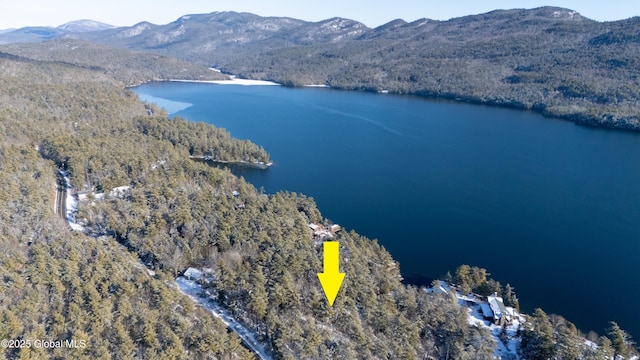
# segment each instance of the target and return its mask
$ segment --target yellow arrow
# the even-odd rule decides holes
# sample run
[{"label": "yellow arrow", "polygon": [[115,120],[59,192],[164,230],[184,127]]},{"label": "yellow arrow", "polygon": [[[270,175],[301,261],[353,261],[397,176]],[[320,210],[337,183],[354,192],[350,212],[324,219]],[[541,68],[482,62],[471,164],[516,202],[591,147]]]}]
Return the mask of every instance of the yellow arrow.
[{"label": "yellow arrow", "polygon": [[333,241],[329,241],[324,243],[324,272],[317,274],[326,296],[330,306],[332,306],[343,281],[346,273],[339,273],[339,242]]}]

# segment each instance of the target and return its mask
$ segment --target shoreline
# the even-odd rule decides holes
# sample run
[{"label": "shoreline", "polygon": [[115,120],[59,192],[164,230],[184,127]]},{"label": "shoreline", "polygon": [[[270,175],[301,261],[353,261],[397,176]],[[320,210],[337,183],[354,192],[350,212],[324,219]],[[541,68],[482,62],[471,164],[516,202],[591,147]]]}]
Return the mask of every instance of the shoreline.
[{"label": "shoreline", "polygon": [[259,162],[252,162],[240,160],[241,161],[235,160],[228,160],[230,161],[222,160],[208,159],[203,156],[194,156],[190,155],[189,158],[193,160],[202,162],[226,165],[233,165],[242,166],[260,169],[265,170],[272,166],[273,164],[271,161],[266,163],[261,161]]},{"label": "shoreline", "polygon": [[390,95],[414,97],[420,99],[447,101],[500,108],[511,109],[539,114],[547,118],[571,122],[578,126],[627,132],[640,132],[640,120],[627,116],[617,118],[609,114],[598,114],[592,115],[581,112],[561,112],[553,107],[549,107],[545,104],[538,104],[530,106],[516,101],[507,101],[485,100],[466,95],[448,93],[446,94],[440,94],[427,91],[401,92],[390,90],[383,92],[377,89],[369,88],[361,88],[339,87],[328,86],[332,89],[344,91],[351,91]]},{"label": "shoreline", "polygon": [[441,94],[428,91],[400,92],[392,90],[381,90],[370,88],[354,88],[342,86],[335,87],[325,84],[292,85],[263,80],[240,79],[232,75],[224,74],[229,76],[230,80],[201,80],[179,79],[156,79],[134,85],[125,86],[125,88],[134,88],[152,82],[171,82],[194,83],[225,85],[258,86],[278,86],[294,88],[327,88],[335,90],[363,92],[414,97],[423,99],[440,100],[466,103],[484,106],[513,109],[541,114],[545,117],[571,122],[579,126],[629,132],[640,132],[640,120],[627,116],[617,118],[607,114],[596,115],[579,112],[568,113],[559,111],[552,107],[548,107],[544,104],[538,104],[531,106],[515,101],[489,101],[466,95],[456,94]]}]

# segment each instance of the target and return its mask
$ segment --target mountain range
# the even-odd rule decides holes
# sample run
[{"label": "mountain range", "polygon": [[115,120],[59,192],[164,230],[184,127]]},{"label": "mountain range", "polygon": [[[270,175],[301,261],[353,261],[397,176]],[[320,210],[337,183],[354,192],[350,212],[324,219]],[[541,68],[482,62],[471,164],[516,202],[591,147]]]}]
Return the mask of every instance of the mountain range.
[{"label": "mountain range", "polygon": [[0,30],[0,44],[13,43],[36,42],[55,39],[68,36],[74,34],[86,32],[99,31],[114,28],[114,26],[96,21],[86,20],[78,20],[69,22],[56,27],[33,26],[14,29]]},{"label": "mountain range", "polygon": [[[584,17],[572,10],[554,7],[542,8],[501,10],[442,21],[423,18],[412,22],[397,19],[376,28],[370,28],[355,20],[336,18],[313,22],[283,17],[262,17],[248,13],[222,12],[183,16],[168,24],[160,25],[142,22],[130,27],[106,28],[95,31],[82,31],[56,28],[47,33],[31,28],[0,33],[0,42],[6,42],[20,34],[30,34],[32,39],[79,38],[107,45],[152,52],[216,68],[242,77],[274,81],[291,86],[322,84],[337,88],[427,96],[535,110],[548,115],[569,119],[581,124],[640,130],[640,57],[640,17],[611,22],[598,22]],[[85,30],[91,26],[79,26]]]}]

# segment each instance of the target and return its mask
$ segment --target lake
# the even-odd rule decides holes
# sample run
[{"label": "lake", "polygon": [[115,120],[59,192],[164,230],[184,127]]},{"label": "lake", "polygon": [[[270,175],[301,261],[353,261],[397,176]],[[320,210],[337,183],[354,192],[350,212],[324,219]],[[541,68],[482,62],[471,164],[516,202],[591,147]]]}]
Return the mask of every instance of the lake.
[{"label": "lake", "polygon": [[167,107],[170,113],[195,121],[203,121],[228,129],[235,138],[248,139],[266,148],[275,164],[266,171],[243,169],[240,175],[269,193],[285,190],[303,193],[314,198],[324,216],[341,225],[380,241],[399,263],[406,283],[425,284],[464,263],[487,268],[496,280],[514,285],[524,311],[530,312],[536,307],[565,316],[583,331],[594,330],[601,334],[613,319],[640,341],[640,134],[590,128],[524,111],[408,97],[321,89],[294,89],[275,86],[247,86],[182,83],[152,83],[134,89],[143,98]]}]

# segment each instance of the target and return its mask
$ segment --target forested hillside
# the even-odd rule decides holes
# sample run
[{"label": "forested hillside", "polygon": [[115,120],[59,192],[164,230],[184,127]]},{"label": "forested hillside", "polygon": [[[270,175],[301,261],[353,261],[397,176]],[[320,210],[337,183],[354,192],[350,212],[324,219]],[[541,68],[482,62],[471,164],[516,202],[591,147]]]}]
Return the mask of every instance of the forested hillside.
[{"label": "forested hillside", "polygon": [[[108,77],[102,72],[59,63],[20,58],[4,55],[0,59],[0,185],[0,275],[0,339],[30,341],[30,348],[3,347],[0,351],[0,359],[129,359],[134,358],[161,359],[252,358],[252,354],[242,347],[238,337],[228,334],[225,326],[200,309],[170,286],[173,276],[159,271],[153,276],[141,265],[137,256],[129,252],[112,237],[92,237],[70,231],[68,224],[53,214],[57,168],[65,164],[70,167],[78,156],[110,156],[121,170],[124,164],[116,156],[114,147],[98,147],[107,144],[119,145],[116,141],[120,132],[134,132],[133,117],[147,114],[145,109],[130,92],[123,90],[123,84]],[[81,139],[87,140],[83,153],[69,154],[57,163],[44,156],[47,143],[53,150]],[[35,340],[60,341],[75,340],[78,348],[54,346],[49,348],[36,347]],[[105,186],[118,177],[108,167],[104,174],[95,179]],[[83,167],[72,169],[79,186],[84,182],[83,174],[90,169]],[[136,158],[145,161],[148,154],[136,150],[136,143],[128,143],[129,152],[137,154]],[[170,144],[165,144],[167,151],[176,152]],[[161,152],[164,144],[154,143]]]},{"label": "forested hillside", "polygon": [[224,80],[228,77],[205,67],[189,62],[170,57],[155,55],[109,47],[80,40],[64,39],[48,41],[43,43],[27,43],[0,45],[0,56],[23,62],[29,62],[39,65],[49,66],[53,64],[65,65],[69,67],[91,70],[95,75],[103,74],[112,79],[118,80],[128,86],[138,85],[143,82],[158,80],[178,79],[201,80]]},{"label": "forested hillside", "polygon": [[571,10],[551,7],[527,10],[502,10],[443,21],[422,19],[409,23],[398,19],[371,30],[357,21],[337,18],[313,23],[286,18],[266,18],[244,13],[219,13],[185,16],[168,25],[142,23],[129,28],[119,28],[79,35],[97,42],[173,56],[224,70],[244,77],[276,81],[288,85],[326,84],[336,88],[365,90],[438,97],[527,109],[589,125],[639,130],[640,64],[637,55],[640,51],[640,17],[605,23],[590,20]]},{"label": "forested hillside", "polygon": [[[0,124],[3,130],[0,145],[2,194],[0,231],[2,286],[0,329],[3,339],[85,340],[86,348],[2,349],[2,358],[165,358],[247,358],[252,356],[220,322],[199,311],[172,286],[174,276],[189,266],[212,267],[220,300],[241,319],[259,332],[276,358],[421,358],[427,353],[436,358],[490,358],[494,345],[486,332],[467,326],[465,313],[451,297],[430,294],[401,284],[398,266],[384,249],[352,232],[340,235],[343,257],[342,269],[348,274],[342,293],[333,308],[328,307],[316,276],[321,266],[320,248],[313,242],[307,223],[324,221],[311,199],[295,194],[262,195],[251,186],[226,171],[189,160],[190,151],[216,150],[225,156],[267,160],[266,154],[252,143],[237,141],[213,127],[168,120],[158,109],[147,109],[121,83],[102,71],[70,64],[5,55],[0,60]],[[69,170],[74,188],[109,192],[112,187],[130,185],[128,195],[81,203],[78,218],[85,222],[92,236],[72,232],[53,212],[57,168]],[[156,273],[148,273],[143,264],[153,267]]]},{"label": "forested hillside", "polygon": [[[36,59],[4,52],[0,59],[0,215],[0,286],[0,338],[57,341],[74,340],[87,345],[76,349],[62,348],[0,349],[0,359],[131,359],[229,359],[253,357],[234,334],[229,334],[222,323],[196,306],[176,290],[173,279],[189,266],[212,269],[214,281],[210,290],[235,317],[257,332],[275,359],[323,358],[356,359],[491,359],[496,345],[486,329],[468,325],[466,309],[460,307],[454,294],[430,293],[402,283],[398,265],[384,248],[352,231],[339,232],[341,269],[347,276],[334,306],[329,308],[316,275],[322,268],[322,243],[313,240],[308,223],[328,223],[310,198],[292,193],[263,194],[228,171],[189,160],[189,155],[210,152],[225,160],[269,161],[267,153],[255,144],[232,139],[227,132],[207,125],[169,119],[160,109],[142,103],[126,88],[128,74],[154,60],[143,55],[126,70],[93,68],[89,60],[40,56]],[[74,188],[93,191],[80,204],[77,220],[85,225],[88,233],[74,232],[54,212],[57,169],[68,170]],[[543,316],[539,327],[535,322],[525,330],[531,340],[530,355],[547,350],[548,331]],[[577,353],[584,357],[595,352],[577,340],[577,331],[568,327],[566,340],[554,340],[556,345],[575,344]],[[97,193],[128,185],[129,190],[119,196],[96,197]],[[30,48],[31,54],[45,54],[51,42]],[[100,46],[92,49],[96,58],[102,58]],[[470,289],[480,284],[468,283]]]}]

